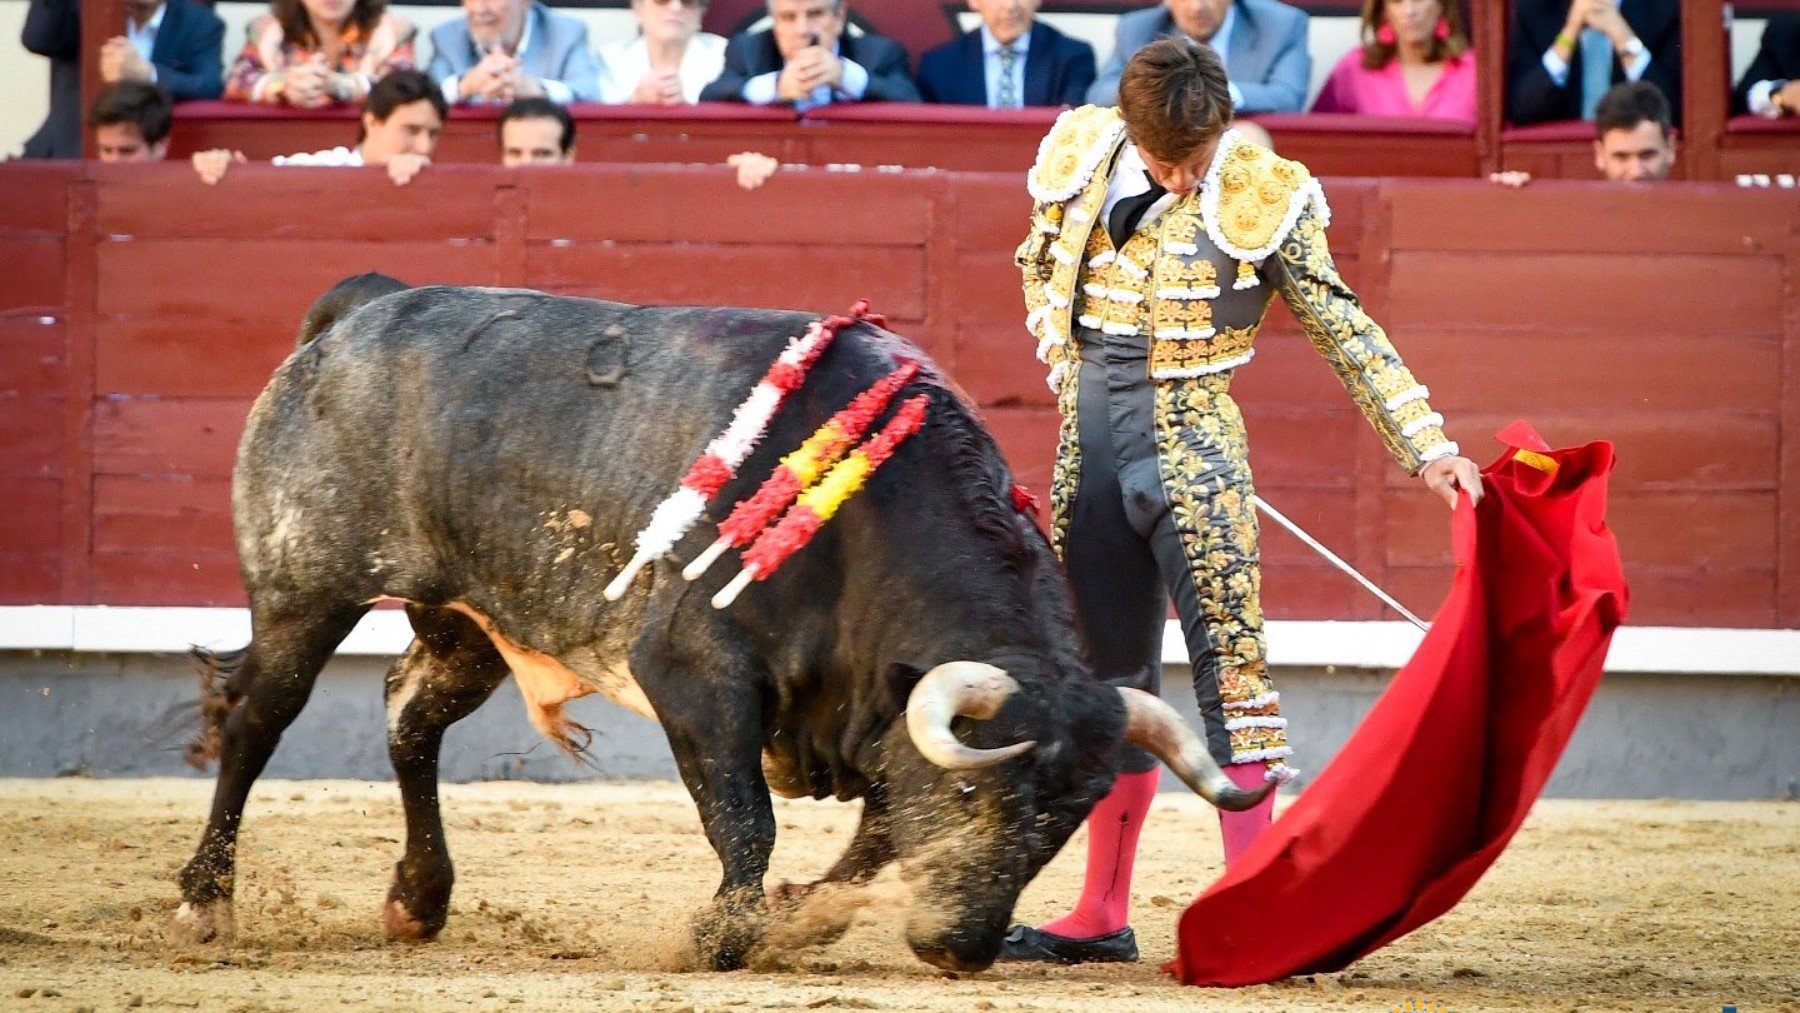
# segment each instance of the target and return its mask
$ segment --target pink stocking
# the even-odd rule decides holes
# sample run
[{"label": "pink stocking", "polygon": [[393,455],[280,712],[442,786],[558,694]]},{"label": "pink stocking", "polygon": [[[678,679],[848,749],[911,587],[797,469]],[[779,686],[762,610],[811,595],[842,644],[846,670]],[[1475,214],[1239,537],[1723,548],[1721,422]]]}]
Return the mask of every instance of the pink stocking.
[{"label": "pink stocking", "polygon": [[[1271,823],[1275,795],[1272,791],[1264,800],[1251,809],[1240,812],[1219,811],[1225,863],[1228,869],[1233,865]],[[1223,768],[1228,777],[1241,788],[1253,789],[1264,784],[1267,767],[1262,761],[1229,765]]]},{"label": "pink stocking", "polygon": [[1129,925],[1129,904],[1133,869],[1139,834],[1156,791],[1161,769],[1123,774],[1116,779],[1113,790],[1096,805],[1087,821],[1089,832],[1087,864],[1082,893],[1072,913],[1040,927],[1042,931],[1071,938],[1089,938],[1115,932]]}]

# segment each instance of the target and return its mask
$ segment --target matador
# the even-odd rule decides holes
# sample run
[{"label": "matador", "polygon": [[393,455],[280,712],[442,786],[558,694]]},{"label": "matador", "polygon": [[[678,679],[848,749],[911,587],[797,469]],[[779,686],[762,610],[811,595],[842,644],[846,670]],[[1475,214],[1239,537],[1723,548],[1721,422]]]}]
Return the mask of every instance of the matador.
[{"label": "matador", "polygon": [[[1208,749],[1243,788],[1290,776],[1286,721],[1266,667],[1256,514],[1243,419],[1228,390],[1235,371],[1252,360],[1255,335],[1278,293],[1398,463],[1454,504],[1460,489],[1480,496],[1479,471],[1445,435],[1442,415],[1335,270],[1324,233],[1330,216],[1322,189],[1307,169],[1229,131],[1231,107],[1224,69],[1209,48],[1170,38],[1135,53],[1121,80],[1120,108],[1087,106],[1064,112],[1043,142],[1027,182],[1034,204],[1029,232],[1018,251],[1029,328],[1059,407],[1061,426],[1052,490],[1052,542],[1068,570],[1094,673],[1112,683],[1158,692],[1163,621],[1172,599],[1186,641]],[[1132,860],[1158,776],[1153,758],[1138,753],[1090,817],[1087,882],[1072,914],[1039,928],[1014,925],[1001,957],[1066,962],[1136,960],[1138,950],[1127,918]],[[1220,814],[1227,864],[1235,860],[1270,821],[1273,795],[1249,812]]]}]

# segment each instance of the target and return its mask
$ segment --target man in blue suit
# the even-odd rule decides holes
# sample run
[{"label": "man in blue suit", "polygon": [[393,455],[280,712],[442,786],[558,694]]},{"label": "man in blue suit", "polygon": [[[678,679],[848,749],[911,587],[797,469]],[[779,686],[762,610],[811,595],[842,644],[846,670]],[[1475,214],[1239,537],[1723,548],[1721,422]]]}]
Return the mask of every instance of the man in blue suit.
[{"label": "man in blue suit", "polygon": [[100,51],[101,79],[109,84],[130,81],[158,84],[176,101],[219,98],[223,90],[222,48],[225,24],[207,7],[193,0],[125,0],[127,35],[114,37],[103,44]]},{"label": "man in blue suit", "polygon": [[968,6],[982,18],[982,26],[931,50],[922,57],[917,81],[922,98],[928,102],[1010,108],[1026,106],[1071,106],[1083,104],[1096,75],[1096,62],[1092,47],[1034,19],[1041,0],[968,0]]},{"label": "man in blue suit", "polygon": [[1230,83],[1230,94],[1237,113],[1300,112],[1309,87],[1311,62],[1307,46],[1307,14],[1277,0],[1166,0],[1163,5],[1122,15],[1118,20],[1114,52],[1088,95],[1088,101],[1100,105],[1116,105],[1119,78],[1129,57],[1147,43],[1163,37],[1182,36],[1209,46],[1222,58]]},{"label": "man in blue suit", "polygon": [[773,28],[733,37],[727,45],[722,73],[701,91],[700,102],[740,101],[756,105],[789,104],[802,111],[833,103],[863,101],[920,101],[908,69],[907,55],[898,43],[872,33],[847,34],[847,0],[767,0]]},{"label": "man in blue suit", "polygon": [[556,13],[536,0],[462,0],[466,18],[442,24],[430,34],[434,50],[428,73],[450,103],[510,103],[520,98],[543,97],[559,103],[599,101],[598,64],[589,47],[586,23],[575,17]]}]

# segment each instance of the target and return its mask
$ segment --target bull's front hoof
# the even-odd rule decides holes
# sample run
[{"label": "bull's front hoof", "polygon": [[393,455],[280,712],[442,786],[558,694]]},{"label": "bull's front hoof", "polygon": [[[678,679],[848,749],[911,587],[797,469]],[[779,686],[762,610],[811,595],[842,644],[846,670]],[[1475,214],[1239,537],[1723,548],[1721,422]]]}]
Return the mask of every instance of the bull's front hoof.
[{"label": "bull's front hoof", "polygon": [[765,914],[760,898],[739,900],[717,899],[696,916],[693,926],[693,942],[696,958],[700,966],[714,971],[729,971],[743,968],[762,938]]},{"label": "bull's front hoof", "polygon": [[426,942],[432,940],[442,928],[442,921],[434,927],[413,914],[399,898],[390,898],[384,905],[382,913],[386,938],[391,941],[408,942]]},{"label": "bull's front hoof", "polygon": [[224,898],[200,904],[184,902],[170,919],[165,934],[169,942],[181,945],[196,945],[210,943],[229,943],[236,934],[231,900]]}]

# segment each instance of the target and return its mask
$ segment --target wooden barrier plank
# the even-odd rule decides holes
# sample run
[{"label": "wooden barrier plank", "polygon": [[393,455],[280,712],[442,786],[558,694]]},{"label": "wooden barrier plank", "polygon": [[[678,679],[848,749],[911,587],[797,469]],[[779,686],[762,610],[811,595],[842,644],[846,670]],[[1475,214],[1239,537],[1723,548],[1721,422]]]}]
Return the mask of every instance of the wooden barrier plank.
[{"label": "wooden barrier plank", "polygon": [[65,380],[64,361],[66,333],[56,305],[8,311],[0,309],[0,397],[22,397],[60,390]]},{"label": "wooden barrier plank", "polygon": [[1472,187],[1432,181],[1388,180],[1381,184],[1393,207],[1392,250],[1442,252],[1590,254],[1597,249],[1687,255],[1781,254],[1787,244],[1785,205],[1793,198],[1778,191],[1749,191],[1732,186],[1608,187],[1552,183],[1532,186],[1529,214],[1522,214],[1521,192],[1502,187]]},{"label": "wooden barrier plank", "polygon": [[722,166],[659,166],[652,172],[636,167],[554,169],[518,177],[527,195],[527,241],[776,245],[782,244],[848,247],[923,245],[936,181],[914,174],[783,169],[757,190],[747,192],[736,186],[734,171]]},{"label": "wooden barrier plank", "polygon": [[404,187],[396,187],[380,168],[283,167],[253,164],[234,167],[215,188],[202,183],[188,165],[148,165],[122,164],[89,166],[90,175],[103,184],[97,212],[102,235],[150,238],[209,238],[318,239],[339,242],[442,241],[452,238],[490,240],[493,234],[492,194],[499,174],[453,166],[432,166]]},{"label": "wooden barrier plank", "polygon": [[92,577],[95,597],[110,604],[137,605],[240,607],[246,604],[236,552],[195,550],[184,552],[132,552],[96,551],[92,557]]},{"label": "wooden barrier plank", "polygon": [[94,544],[97,551],[166,551],[193,549],[212,551],[233,551],[230,482],[224,478],[195,479],[128,475],[98,477],[95,482],[95,525]]},{"label": "wooden barrier plank", "polygon": [[96,383],[99,396],[155,394],[164,397],[254,397],[294,347],[294,326],[268,320],[251,322],[217,319],[195,322],[184,314],[104,318],[95,326],[97,347]]},{"label": "wooden barrier plank", "polygon": [[57,477],[32,477],[14,476],[5,478],[7,507],[5,523],[0,524],[0,555],[41,557],[54,555],[61,546],[62,534],[60,519],[63,484]]},{"label": "wooden barrier plank", "polygon": [[60,552],[30,554],[0,553],[0,605],[34,605],[58,602],[62,598],[61,585],[62,562]]},{"label": "wooden barrier plank", "polygon": [[236,445],[251,404],[250,399],[233,398],[164,400],[151,398],[114,398],[97,403],[94,412],[94,450],[93,471],[95,475],[154,475],[167,474],[217,478],[229,477],[235,457]]},{"label": "wooden barrier plank", "polygon": [[1679,254],[1608,253],[1605,245],[1587,253],[1548,253],[1529,256],[1451,251],[1400,251],[1393,254],[1392,326],[1467,327],[1478,322],[1494,330],[1532,328],[1543,334],[1593,332],[1609,335],[1660,336],[1728,333],[1771,336],[1781,333],[1781,259],[1775,256],[1731,257]]},{"label": "wooden barrier plank", "polygon": [[819,312],[840,312],[858,298],[868,296],[878,309],[897,319],[923,320],[925,311],[925,262],[920,248],[750,245],[577,244],[557,246],[532,243],[527,248],[528,277],[532,286],[567,294],[656,305],[734,305]]},{"label": "wooden barrier plank", "polygon": [[1057,441],[1058,421],[1055,409],[1028,407],[1001,406],[984,409],[983,416],[1019,482],[1029,487],[1040,499],[1048,523],[1050,486]]},{"label": "wooden barrier plank", "polygon": [[1781,436],[1778,460],[1779,485],[1778,536],[1779,552],[1777,558],[1778,586],[1777,614],[1781,625],[1800,628],[1800,202],[1790,200],[1787,206],[1788,242],[1781,281],[1782,317],[1779,406]]},{"label": "wooden barrier plank", "polygon": [[14,233],[0,233],[0,264],[5,264],[5,270],[0,272],[0,310],[19,310],[30,308],[52,310],[64,303],[65,267],[65,245],[60,237]]},{"label": "wooden barrier plank", "polygon": [[1514,333],[1470,331],[1445,326],[1429,339],[1408,342],[1408,363],[1432,390],[1434,406],[1448,414],[1475,411],[1525,414],[1702,411],[1728,406],[1751,412],[1770,412],[1780,401],[1780,357],[1777,342],[1753,334],[1735,333],[1726,347],[1715,335],[1726,332],[1704,328],[1687,335],[1560,331],[1549,325],[1522,324]]},{"label": "wooden barrier plank", "polygon": [[5,478],[10,486],[14,478],[61,476],[66,462],[64,401],[59,392],[50,394],[33,392],[16,398],[0,394],[0,478]]},{"label": "wooden barrier plank", "polygon": [[366,271],[384,271],[412,284],[492,284],[497,278],[496,250],[491,242],[466,244],[444,241],[335,241],[320,239],[211,238],[146,240],[101,243],[98,252],[98,312],[103,318],[158,317],[207,324],[269,324],[273,333],[292,335],[310,304],[339,280]]}]

